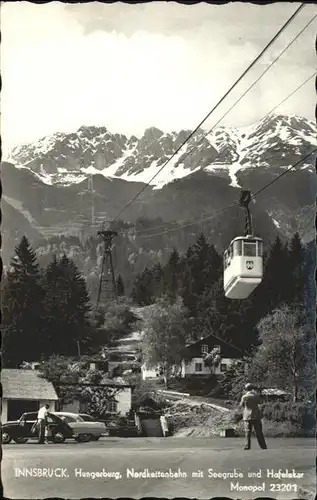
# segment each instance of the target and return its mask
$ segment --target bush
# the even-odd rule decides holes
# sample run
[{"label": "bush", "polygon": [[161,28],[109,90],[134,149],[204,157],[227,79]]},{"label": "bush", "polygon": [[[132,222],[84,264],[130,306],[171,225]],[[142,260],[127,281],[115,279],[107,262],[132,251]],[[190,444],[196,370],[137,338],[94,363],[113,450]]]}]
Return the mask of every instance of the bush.
[{"label": "bush", "polygon": [[248,382],[248,378],[245,372],[245,362],[248,363],[251,361],[245,358],[242,363],[237,363],[229,367],[229,368],[224,374],[223,378],[219,382],[217,389],[214,393],[214,396],[223,396],[231,398],[235,400],[240,400],[242,395],[244,392],[244,385]]},{"label": "bush", "polygon": [[198,377],[194,375],[183,378],[175,378],[170,381],[169,389],[181,392],[189,393],[194,396],[205,396],[210,397],[214,396],[213,391],[217,386],[217,377],[213,374],[211,374],[207,377]]},{"label": "bush", "polygon": [[132,395],[132,407],[135,409],[142,405],[148,400],[152,401],[156,409],[160,409],[166,407],[167,405],[165,398],[160,395],[157,391],[157,387],[152,381],[146,380],[143,381],[140,376],[135,375],[129,378],[129,382],[134,385],[134,389]]},{"label": "bush", "polygon": [[301,430],[303,435],[311,433],[315,426],[315,415],[314,408],[312,404],[300,402],[296,403],[290,402],[276,402],[272,403],[268,402],[263,407],[263,418],[272,422],[289,424]]}]

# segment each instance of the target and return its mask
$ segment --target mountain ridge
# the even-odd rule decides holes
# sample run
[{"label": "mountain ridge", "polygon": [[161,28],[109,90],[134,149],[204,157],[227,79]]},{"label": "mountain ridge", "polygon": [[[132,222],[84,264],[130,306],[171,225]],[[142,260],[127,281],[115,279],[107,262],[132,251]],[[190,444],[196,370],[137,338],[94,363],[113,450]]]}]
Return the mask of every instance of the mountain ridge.
[{"label": "mountain ridge", "polygon": [[[109,133],[107,127],[80,127],[75,134],[57,133],[29,145],[23,145],[13,149],[14,162],[2,161],[1,176],[3,188],[3,225],[5,232],[3,243],[3,254],[7,261],[22,234],[30,235],[36,241],[64,234],[85,237],[95,235],[103,220],[112,220],[128,202],[141,193],[122,215],[123,220],[136,226],[141,219],[147,220],[147,227],[154,231],[158,221],[169,233],[163,237],[156,236],[146,241],[134,235],[131,228],[131,251],[139,245],[156,258],[162,247],[169,248],[179,245],[183,248],[203,226],[214,239],[220,252],[237,231],[244,234],[243,214],[236,222],[234,212],[219,214],[219,210],[238,202],[241,188],[248,189],[253,193],[270,183],[269,188],[260,194],[251,208],[254,213],[255,228],[269,240],[279,235],[286,239],[298,231],[305,242],[313,239],[316,189],[317,185],[313,156],[291,171],[278,182],[273,181],[312,150],[316,139],[316,125],[305,118],[294,116],[274,115],[248,127],[218,127],[210,135],[200,130],[157,177],[148,188],[146,183],[164,164],[191,132],[187,130],[167,134],[155,127],[148,128],[141,138]],[[194,224],[185,230],[178,221],[193,220]],[[172,223],[183,238],[170,229]],[[206,216],[211,222],[198,222]],[[101,160],[109,164],[104,168]]]},{"label": "mountain ridge", "polygon": [[[119,178],[130,181],[148,182],[180,146],[190,134],[188,130],[166,133],[155,127],[147,128],[141,138],[134,136],[128,137],[122,134],[112,133],[105,127],[88,127],[82,126],[74,133],[57,133],[34,142],[13,148],[10,161],[20,168],[27,168],[35,173],[44,183],[68,185],[88,179],[90,175],[100,173],[106,177]],[[285,147],[295,156],[306,146],[316,143],[316,125],[309,120],[295,116],[273,115],[273,117],[266,117],[258,123],[243,128],[219,126],[207,134],[201,128],[197,132],[163,170],[152,183],[155,187],[161,187],[167,183],[201,169],[205,169],[217,175],[229,177],[233,185],[239,185],[235,172],[257,165],[265,166],[270,159],[264,152],[271,150],[276,151],[276,159],[284,164],[287,157]]]}]

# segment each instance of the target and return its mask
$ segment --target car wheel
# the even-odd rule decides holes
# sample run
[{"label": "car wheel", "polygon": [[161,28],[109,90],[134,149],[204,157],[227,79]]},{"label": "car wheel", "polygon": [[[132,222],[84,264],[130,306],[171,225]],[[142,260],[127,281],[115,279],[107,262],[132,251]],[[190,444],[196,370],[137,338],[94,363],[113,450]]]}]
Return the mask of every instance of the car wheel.
[{"label": "car wheel", "polygon": [[89,434],[80,434],[74,438],[78,442],[88,442],[90,441],[92,436]]},{"label": "car wheel", "polygon": [[98,441],[99,440],[101,436],[100,435],[98,436],[92,435],[91,438],[92,441]]},{"label": "car wheel", "polygon": [[17,438],[13,438],[15,442],[15,443],[20,444],[24,444],[28,442],[28,438],[24,437],[15,437]]},{"label": "car wheel", "polygon": [[52,441],[55,443],[63,443],[65,441],[65,437],[63,433],[59,431],[58,431],[52,434]]},{"label": "car wheel", "polygon": [[12,440],[12,438],[8,432],[4,431],[2,431],[1,438],[2,445],[3,444],[9,444]]}]

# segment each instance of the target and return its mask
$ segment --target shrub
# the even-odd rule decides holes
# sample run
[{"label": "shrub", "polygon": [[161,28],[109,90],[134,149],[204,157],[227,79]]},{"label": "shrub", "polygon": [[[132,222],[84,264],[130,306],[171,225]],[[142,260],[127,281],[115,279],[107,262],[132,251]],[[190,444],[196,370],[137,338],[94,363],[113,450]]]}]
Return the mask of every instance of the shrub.
[{"label": "shrub", "polygon": [[148,380],[142,380],[139,376],[134,376],[129,378],[129,382],[134,384],[134,388],[132,396],[132,405],[135,410],[146,401],[151,400],[156,409],[160,409],[166,407],[167,405],[165,398],[158,393],[156,385],[152,381]]},{"label": "shrub", "polygon": [[303,431],[301,432],[310,434],[315,425],[315,420],[314,409],[312,404],[300,402],[296,403],[290,402],[276,402],[272,403],[268,402],[263,407],[263,417],[268,421],[289,424]]}]

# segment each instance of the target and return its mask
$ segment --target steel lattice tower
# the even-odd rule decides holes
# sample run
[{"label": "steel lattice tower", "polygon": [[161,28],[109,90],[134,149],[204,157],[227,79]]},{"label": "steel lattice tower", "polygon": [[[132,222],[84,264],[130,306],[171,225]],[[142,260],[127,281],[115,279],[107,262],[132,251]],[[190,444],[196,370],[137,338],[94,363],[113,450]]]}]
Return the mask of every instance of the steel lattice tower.
[{"label": "steel lattice tower", "polygon": [[117,299],[117,290],[114,269],[112,255],[112,247],[113,245],[112,240],[118,233],[114,231],[110,230],[102,230],[97,233],[102,239],[104,244],[103,258],[102,261],[100,277],[98,294],[97,299],[97,306],[100,304],[104,304],[109,301]]},{"label": "steel lattice tower", "polygon": [[240,205],[245,208],[245,236],[252,236],[253,234],[253,229],[252,216],[249,207],[252,198],[251,196],[251,192],[249,191],[243,190],[241,193],[240,201]]}]

